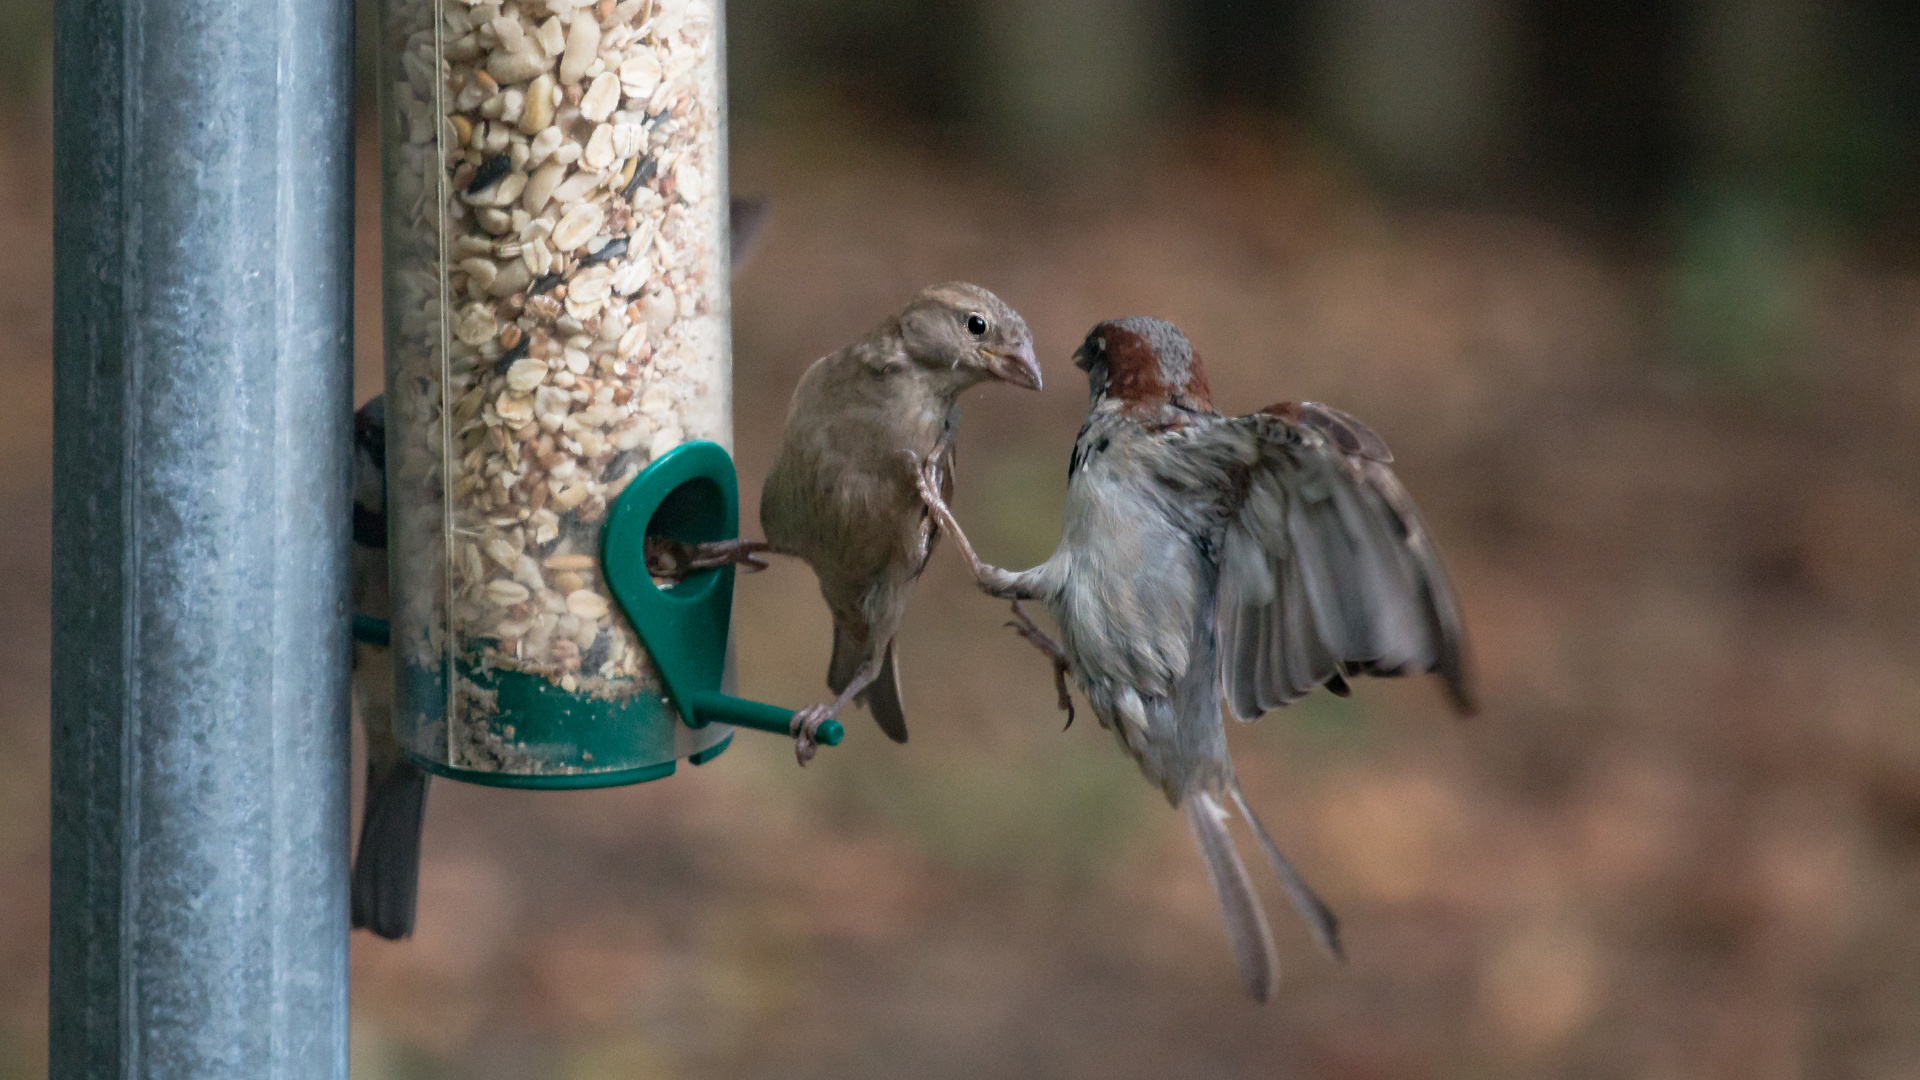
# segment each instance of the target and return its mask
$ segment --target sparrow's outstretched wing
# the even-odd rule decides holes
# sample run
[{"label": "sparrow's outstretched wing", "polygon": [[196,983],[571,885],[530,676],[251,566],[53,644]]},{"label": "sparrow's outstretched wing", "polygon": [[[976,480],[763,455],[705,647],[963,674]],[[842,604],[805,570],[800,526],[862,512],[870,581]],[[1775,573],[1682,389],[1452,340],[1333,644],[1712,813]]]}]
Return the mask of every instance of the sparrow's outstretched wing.
[{"label": "sparrow's outstretched wing", "polygon": [[1473,711],[1461,621],[1442,562],[1412,500],[1388,466],[1392,456],[1376,433],[1343,412],[1312,403],[1285,403],[1210,426],[1195,438],[1212,443],[1210,455],[1229,464],[1226,531],[1222,550],[1219,612],[1221,679],[1235,715],[1248,720],[1324,685],[1344,694],[1346,676],[1439,673],[1461,713]]}]

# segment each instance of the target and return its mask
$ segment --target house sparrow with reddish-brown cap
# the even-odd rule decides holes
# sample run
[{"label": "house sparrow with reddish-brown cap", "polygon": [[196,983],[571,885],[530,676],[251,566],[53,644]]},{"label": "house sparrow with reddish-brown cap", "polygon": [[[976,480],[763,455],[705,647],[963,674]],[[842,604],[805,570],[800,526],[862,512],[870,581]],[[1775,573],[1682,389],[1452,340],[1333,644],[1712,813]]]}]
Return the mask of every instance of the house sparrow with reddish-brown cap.
[{"label": "house sparrow with reddish-brown cap", "polygon": [[1058,644],[1027,623],[1021,632],[1053,655],[1059,671],[1070,672],[1099,721],[1188,820],[1226,920],[1233,956],[1249,995],[1264,1002],[1274,987],[1277,962],[1270,928],[1226,827],[1229,801],[1245,817],[1285,890],[1325,948],[1339,956],[1337,921],[1284,856],[1243,798],[1229,758],[1222,705],[1246,721],[1322,686],[1344,696],[1351,676],[1440,673],[1456,709],[1471,712],[1461,623],[1443,567],[1414,505],[1388,466],[1392,458],[1382,440],[1354,418],[1322,405],[1291,402],[1232,419],[1214,410],[1201,364],[1181,330],[1162,320],[1135,317],[1097,324],[1074,357],[1091,381],[1091,409],[1072,450],[1061,543],[1045,564],[1017,574],[981,563],[953,520],[933,469],[921,469],[920,490],[941,529],[951,533],[984,591],[1005,599],[1043,601],[1061,630]]},{"label": "house sparrow with reddish-brown cap", "polygon": [[916,488],[916,460],[936,490],[951,492],[954,436],[959,420],[958,397],[967,389],[990,380],[1038,390],[1042,380],[1027,326],[1017,313],[989,291],[965,282],[929,286],[860,340],[813,363],[794,391],[778,455],[762,491],[759,514],[768,550],[804,559],[813,569],[833,619],[834,641],[827,683],[837,698],[801,711],[796,718],[797,752],[805,763],[812,729],[856,699],[862,700],[885,733],[898,743],[907,741],[894,642],[913,584],[924,568],[938,535]]}]

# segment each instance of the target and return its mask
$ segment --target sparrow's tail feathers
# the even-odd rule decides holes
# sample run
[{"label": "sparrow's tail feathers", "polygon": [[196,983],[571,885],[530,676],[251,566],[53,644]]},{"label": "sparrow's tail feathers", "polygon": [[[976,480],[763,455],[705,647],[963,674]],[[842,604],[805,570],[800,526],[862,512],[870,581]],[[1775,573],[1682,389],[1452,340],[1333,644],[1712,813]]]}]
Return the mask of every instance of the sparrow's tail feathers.
[{"label": "sparrow's tail feathers", "polygon": [[1337,918],[1330,908],[1317,896],[1302,876],[1281,851],[1245,799],[1238,784],[1235,780],[1230,787],[1232,798],[1259,841],[1269,863],[1292,903],[1319,942],[1337,960],[1344,960]]},{"label": "sparrow's tail feathers", "polygon": [[896,743],[907,743],[908,733],[901,700],[894,643],[890,641],[886,647],[882,667],[875,679],[862,694],[861,698],[884,733]]},{"label": "sparrow's tail feathers", "polygon": [[842,692],[851,682],[865,658],[865,638],[843,623],[835,619],[833,648],[827,680],[829,688],[836,695]]},{"label": "sparrow's tail feathers", "polygon": [[380,937],[397,940],[411,935],[415,921],[423,815],[428,776],[403,758],[369,773],[361,838],[351,874],[351,926],[368,929]]},{"label": "sparrow's tail feathers", "polygon": [[1260,1003],[1267,1000],[1276,984],[1278,959],[1271,931],[1245,868],[1236,851],[1226,825],[1227,813],[1212,795],[1203,791],[1190,794],[1181,803],[1222,909],[1234,960],[1248,994]]}]

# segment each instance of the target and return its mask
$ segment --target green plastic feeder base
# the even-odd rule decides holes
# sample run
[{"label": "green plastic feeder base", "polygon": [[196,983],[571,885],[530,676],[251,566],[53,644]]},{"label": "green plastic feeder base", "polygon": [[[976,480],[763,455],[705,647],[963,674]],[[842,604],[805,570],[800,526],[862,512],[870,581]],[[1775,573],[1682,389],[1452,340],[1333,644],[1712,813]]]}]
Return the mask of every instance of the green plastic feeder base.
[{"label": "green plastic feeder base", "polygon": [[[408,758],[425,771],[437,776],[488,786],[517,788],[531,790],[577,790],[635,784],[668,777],[676,772],[677,762],[669,761],[658,765],[575,775],[533,776],[457,768],[409,754]],[[707,749],[693,753],[685,759],[689,765],[700,766],[716,758],[730,746],[733,736],[729,733]]]},{"label": "green plastic feeder base", "polygon": [[[663,589],[655,584],[647,569],[644,545],[649,534],[695,544],[736,538],[738,531],[737,485],[731,458],[718,444],[697,441],[667,451],[633,480],[610,507],[600,542],[604,579],[659,671],[664,691],[606,698],[565,691],[544,676],[459,662],[455,672],[459,685],[491,701],[484,715],[468,715],[449,733],[445,671],[412,668],[397,672],[396,708],[413,720],[399,732],[407,757],[430,774],[489,786],[537,789],[577,789],[638,783],[670,776],[681,757],[697,766],[717,756],[730,744],[734,727],[790,736],[794,711],[722,694],[735,570],[731,565],[697,572]],[[355,619],[357,639],[384,645],[387,627],[372,619]],[[845,735],[841,724],[831,720],[820,724],[814,736],[821,745],[838,745]]]},{"label": "green plastic feeder base", "polygon": [[[479,690],[494,695],[497,711],[486,719],[468,719],[455,737],[461,745],[445,746],[445,724],[434,724],[434,753],[423,753],[424,745],[406,748],[408,759],[434,775],[492,786],[537,789],[578,789],[639,783],[671,775],[680,756],[701,764],[722,752],[731,740],[731,732],[702,733],[684,729],[669,702],[655,694],[638,694],[615,700],[568,693],[541,676],[512,671],[466,672],[461,676]],[[454,765],[450,762],[494,758],[494,768]]]},{"label": "green plastic feeder base", "polygon": [[580,774],[533,775],[458,768],[410,754],[408,758],[432,775],[492,787],[538,790],[577,790],[627,785],[651,781],[673,775],[676,770],[676,762],[671,761],[654,766]]}]

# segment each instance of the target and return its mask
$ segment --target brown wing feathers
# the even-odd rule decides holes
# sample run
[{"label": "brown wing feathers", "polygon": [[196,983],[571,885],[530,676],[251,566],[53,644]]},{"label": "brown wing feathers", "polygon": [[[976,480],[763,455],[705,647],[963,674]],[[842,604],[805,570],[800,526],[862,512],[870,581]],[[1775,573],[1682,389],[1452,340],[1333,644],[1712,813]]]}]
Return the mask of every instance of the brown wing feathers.
[{"label": "brown wing feathers", "polygon": [[1222,585],[1223,679],[1235,714],[1248,720],[1323,685],[1343,692],[1345,675],[1440,673],[1457,708],[1471,712],[1461,626],[1446,576],[1411,500],[1388,467],[1392,455],[1380,438],[1359,421],[1337,410],[1311,403],[1283,403],[1231,422],[1253,436],[1255,444],[1246,497],[1229,529]]}]

